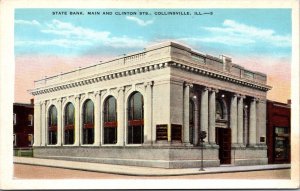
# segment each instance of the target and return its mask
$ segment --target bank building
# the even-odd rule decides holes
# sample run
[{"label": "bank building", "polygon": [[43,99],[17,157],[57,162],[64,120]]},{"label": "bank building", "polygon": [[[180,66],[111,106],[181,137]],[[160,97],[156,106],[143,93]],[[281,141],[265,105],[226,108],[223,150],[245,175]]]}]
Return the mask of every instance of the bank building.
[{"label": "bank building", "polygon": [[35,87],[30,91],[34,98],[34,157],[114,164],[168,168],[190,168],[199,167],[201,163],[201,150],[199,133],[204,131],[208,134],[203,141],[203,163],[204,167],[218,166],[223,164],[240,165],[268,164],[266,140],[266,96],[271,87],[267,85],[265,74],[249,70],[232,62],[231,58],[224,56],[216,57],[198,52],[184,45],[173,42],[164,42],[147,47],[141,52],[126,55],[98,64],[35,81]]}]

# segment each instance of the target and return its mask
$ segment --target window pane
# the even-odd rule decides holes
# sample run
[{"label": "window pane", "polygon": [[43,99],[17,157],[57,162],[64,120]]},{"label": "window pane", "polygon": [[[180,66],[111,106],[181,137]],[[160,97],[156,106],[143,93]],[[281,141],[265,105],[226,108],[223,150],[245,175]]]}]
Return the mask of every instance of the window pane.
[{"label": "window pane", "polygon": [[75,115],[75,109],[72,103],[69,103],[66,108],[65,113],[66,111],[65,116],[65,124],[68,125],[74,125]]},{"label": "window pane", "polygon": [[143,118],[142,113],[143,112],[142,109],[143,111],[142,100],[142,95],[140,93],[136,93],[133,98],[134,115],[133,114],[134,119],[141,119]]},{"label": "window pane", "polygon": [[33,115],[29,114],[28,117],[28,126],[32,126],[33,124]]},{"label": "window pane", "polygon": [[55,106],[51,106],[49,112],[49,126],[57,126],[57,110]]},{"label": "window pane", "polygon": [[85,108],[84,115],[85,115],[84,118],[84,123],[89,124],[93,123],[94,121],[94,105],[92,101],[90,100],[88,100],[85,104],[84,110]]},{"label": "window pane", "polygon": [[127,140],[128,144],[140,144],[144,142],[144,137],[143,112],[143,96],[139,92],[135,92],[130,98],[128,104],[128,123]]},{"label": "window pane", "polygon": [[112,121],[116,121],[116,103],[115,98],[112,97],[109,99],[108,106],[109,104],[108,109],[108,115],[109,117],[108,116],[109,119],[107,120]]},{"label": "window pane", "polygon": [[221,101],[216,100],[216,119],[223,119],[223,113],[222,106],[220,102]]}]

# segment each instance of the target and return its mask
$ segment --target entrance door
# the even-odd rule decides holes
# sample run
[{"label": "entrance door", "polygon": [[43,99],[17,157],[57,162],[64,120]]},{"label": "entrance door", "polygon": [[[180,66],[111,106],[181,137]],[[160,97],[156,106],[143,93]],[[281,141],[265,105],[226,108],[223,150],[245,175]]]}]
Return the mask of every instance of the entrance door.
[{"label": "entrance door", "polygon": [[230,164],[231,162],[231,129],[229,128],[216,128],[216,133],[217,143],[219,146],[219,155],[220,163],[223,164]]}]

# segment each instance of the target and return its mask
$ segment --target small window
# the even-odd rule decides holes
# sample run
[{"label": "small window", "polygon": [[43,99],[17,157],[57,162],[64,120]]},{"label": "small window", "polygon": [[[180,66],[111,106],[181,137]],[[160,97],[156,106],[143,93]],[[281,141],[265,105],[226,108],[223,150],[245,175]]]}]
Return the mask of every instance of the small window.
[{"label": "small window", "polygon": [[28,145],[31,146],[33,145],[33,135],[32,134],[28,134]]},{"label": "small window", "polygon": [[13,117],[13,125],[16,125],[16,114],[14,112]]},{"label": "small window", "polygon": [[17,144],[17,143],[16,140],[17,142],[16,138],[16,134],[13,134],[13,146],[16,146]]},{"label": "small window", "polygon": [[33,126],[33,116],[34,115],[30,114],[28,116],[28,126]]}]

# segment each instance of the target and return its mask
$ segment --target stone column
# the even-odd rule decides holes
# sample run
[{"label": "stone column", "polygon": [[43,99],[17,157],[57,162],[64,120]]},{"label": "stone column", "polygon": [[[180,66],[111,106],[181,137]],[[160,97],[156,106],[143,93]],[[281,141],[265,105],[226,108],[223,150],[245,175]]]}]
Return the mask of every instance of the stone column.
[{"label": "stone column", "polygon": [[255,98],[251,100],[250,107],[249,128],[249,145],[252,146],[256,145],[256,135],[257,137],[256,132],[256,98]]},{"label": "stone column", "polygon": [[194,120],[195,118],[194,123],[195,123],[194,136],[194,145],[198,145],[199,139],[199,115],[200,117],[199,108],[199,103],[198,99],[199,101],[198,97],[196,100],[195,98],[195,109]]},{"label": "stone column", "polygon": [[100,96],[101,96],[99,91],[97,91],[94,93],[95,99],[95,107],[94,111],[95,119],[94,123],[95,125],[94,134],[95,138],[94,143],[93,145],[98,146],[100,145],[100,122],[102,122],[101,119],[100,114],[101,116],[101,109]]},{"label": "stone column", "polygon": [[238,95],[234,94],[231,99],[230,110],[230,125],[232,136],[232,144],[237,144],[237,96]]},{"label": "stone column", "polygon": [[55,145],[60,146],[62,145],[62,100],[60,97],[57,101],[58,108],[57,109],[57,144]]},{"label": "stone column", "polygon": [[215,137],[215,125],[216,117],[215,119],[216,113],[216,97],[215,95],[217,91],[216,89],[211,89],[210,93],[209,94],[209,120],[208,125],[209,123],[208,134],[208,140],[211,145],[215,145],[216,144]]},{"label": "stone column", "polygon": [[47,141],[46,136],[46,131],[47,127],[46,122],[47,115],[46,112],[46,101],[42,102],[42,108],[41,123],[41,146],[46,146]]},{"label": "stone column", "polygon": [[80,95],[77,95],[75,98],[75,135],[74,146],[79,146],[80,144],[80,112],[81,114],[80,107]]},{"label": "stone column", "polygon": [[117,145],[120,146],[124,146],[125,144],[125,136],[124,132],[125,124],[125,114],[124,101],[125,103],[124,96],[124,92],[125,88],[124,87],[120,87],[118,90],[118,94],[119,94],[117,102],[117,136]]},{"label": "stone column", "polygon": [[[206,131],[208,134],[208,88],[204,88],[201,93],[201,101],[200,118],[200,130],[202,131]],[[208,135],[204,140],[204,142],[208,142]]]},{"label": "stone column", "polygon": [[186,83],[184,85],[184,93],[183,110],[183,143],[188,145],[190,144],[189,139],[189,111],[190,93],[190,89],[192,86],[192,84]]},{"label": "stone column", "polygon": [[147,82],[143,85],[145,85],[146,93],[145,98],[145,102],[144,107],[145,105],[144,128],[144,144],[151,144],[152,140],[153,140],[152,135],[152,88],[153,82],[151,81],[149,82]]},{"label": "stone column", "polygon": [[40,146],[41,144],[41,139],[42,135],[41,134],[41,130],[42,126],[41,125],[41,115],[42,117],[41,109],[41,105],[38,101],[37,103],[34,103],[34,142],[33,146]]},{"label": "stone column", "polygon": [[246,104],[245,106],[244,110],[245,108],[244,123],[244,145],[248,145],[249,143],[248,131],[249,131],[248,116],[248,107]]},{"label": "stone column", "polygon": [[[266,101],[264,100],[259,100],[257,104],[257,111],[256,109],[257,117],[257,143],[262,144],[260,145],[265,145],[266,143]],[[260,137],[264,138],[264,141],[262,141],[261,142]]]},{"label": "stone column", "polygon": [[244,144],[244,140],[243,138],[244,134],[243,119],[244,118],[243,115],[243,101],[245,97],[246,96],[240,96],[238,100],[238,112],[237,110],[238,114],[237,125],[238,125],[237,132],[237,136],[238,140],[237,141],[240,146],[242,146]]}]

